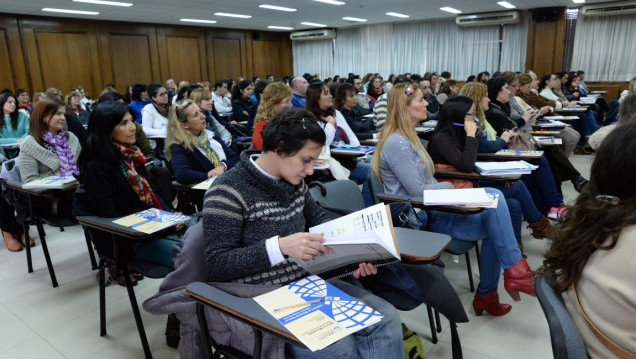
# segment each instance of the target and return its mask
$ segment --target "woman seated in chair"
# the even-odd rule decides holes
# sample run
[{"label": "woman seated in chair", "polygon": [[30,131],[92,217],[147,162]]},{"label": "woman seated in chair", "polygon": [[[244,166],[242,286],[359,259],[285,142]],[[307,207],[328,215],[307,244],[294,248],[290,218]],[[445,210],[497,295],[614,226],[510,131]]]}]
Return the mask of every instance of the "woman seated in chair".
[{"label": "woman seated in chair", "polygon": [[[613,131],[598,149],[591,170],[590,183],[583,190],[572,207],[568,211],[558,231],[558,235],[545,256],[543,271],[558,275],[555,291],[560,292],[566,307],[582,337],[590,358],[633,358],[636,353],[636,328],[633,321],[636,316],[636,282],[633,275],[636,270],[636,208],[636,172],[632,170],[636,167],[636,121],[621,125],[620,131]],[[609,340],[599,340],[599,335],[603,335]],[[622,348],[624,356],[618,355]],[[584,312],[590,320],[584,318]]]},{"label": "woman seated in chair", "polygon": [[[339,146],[343,144],[359,146],[360,142],[345,120],[340,111],[334,109],[330,92],[328,87],[323,82],[314,82],[307,87],[305,109],[311,112],[317,118],[327,137],[326,144],[327,149],[331,146]],[[339,178],[334,172],[332,167],[331,172],[336,179],[351,179],[363,185],[362,192],[366,207],[373,204],[368,186],[367,179],[369,168],[369,163],[361,162],[356,158],[340,158],[337,164],[331,164],[332,166],[342,165],[350,172],[347,177]]]},{"label": "woman seated in chair", "polygon": [[[308,275],[305,271],[289,257],[310,259],[330,250],[323,245],[323,235],[306,233],[305,229],[332,219],[311,197],[303,179],[313,173],[313,161],[317,159],[325,142],[325,134],[311,113],[298,109],[287,109],[274,118],[263,130],[263,150],[260,155],[243,152],[240,163],[231,171],[220,176],[207,193],[203,216],[204,242],[206,265],[212,281],[241,283],[259,285],[284,285]],[[338,279],[331,283],[385,315],[381,322],[346,337],[314,354],[309,350],[289,345],[285,348],[289,356],[301,358],[326,357],[361,358],[397,358],[403,356],[403,349],[399,315],[391,305],[361,288]],[[370,263],[361,263],[355,273],[356,277],[371,275],[378,271]]]},{"label": "woman seated in chair", "polygon": [[363,118],[359,112],[355,109],[357,101],[357,93],[352,84],[341,84],[336,87],[334,99],[334,107],[340,112],[355,135],[360,140],[365,140],[377,138],[377,135],[372,132],[373,124],[372,119]]},{"label": "woman seated in chair", "polygon": [[[472,99],[465,96],[454,96],[449,99],[441,109],[437,125],[428,146],[428,150],[437,168],[449,166],[462,172],[473,172],[477,156],[478,140],[476,139],[477,125],[476,107]],[[522,213],[532,229],[534,237],[538,239],[554,239],[554,228],[548,219],[538,211],[523,181],[515,181],[511,183],[497,182],[490,180],[480,180],[479,185],[498,188],[504,195],[509,208],[515,236],[523,253],[523,248],[521,237]],[[472,188],[472,182],[464,181],[469,183]]]},{"label": "woman seated in chair", "polygon": [[[30,119],[30,134],[21,143],[19,159],[19,165],[22,183],[27,183],[40,178],[51,176],[71,176],[80,174],[77,163],[81,148],[78,138],[71,132],[65,130],[67,123],[65,115],[65,104],[56,100],[45,98],[36,105]],[[71,199],[70,194],[66,194],[52,201],[51,213],[66,217],[71,217]]]},{"label": "woman seated in chair", "polygon": [[[487,94],[487,86],[481,83],[475,82],[465,84],[459,94],[471,98],[476,108],[476,117],[479,122],[477,136],[479,153],[494,153],[507,147],[511,138],[519,134],[511,130],[503,131],[499,137],[497,133],[486,119],[484,112],[489,108],[490,99]],[[547,213],[548,218],[556,219],[565,207],[563,203],[563,195],[558,192],[550,166],[547,160],[543,156],[535,164],[539,167],[528,175],[523,175],[522,179],[531,195],[536,208],[544,215]]]},{"label": "woman seated in chair", "polygon": [[[169,116],[168,135],[166,141],[166,158],[170,162],[175,180],[184,185],[196,184],[211,178],[217,177],[232,167],[238,162],[239,158],[234,152],[221,141],[216,140],[215,133],[206,129],[205,116],[197,105],[191,100],[185,99],[172,106]],[[196,205],[202,209],[202,196],[197,196]]]},{"label": "woman seated in chair", "polygon": [[214,132],[215,136],[229,147],[232,145],[232,136],[228,130],[212,115],[213,109],[212,97],[210,91],[203,89],[194,89],[190,94],[189,98],[201,109],[202,113],[204,113],[206,122],[206,129],[210,131]]},{"label": "woman seated in chair", "polygon": [[263,139],[261,133],[266,124],[275,116],[283,110],[283,109],[291,107],[291,103],[292,91],[290,87],[280,82],[275,82],[268,85],[263,92],[255,117],[255,124],[252,136],[252,144],[255,149],[261,149],[263,144]]},{"label": "woman seated in chair", "polygon": [[[170,198],[163,198],[156,193],[145,169],[146,158],[135,144],[135,127],[132,111],[125,103],[111,101],[99,103],[91,114],[87,141],[78,161],[79,168],[82,174],[80,179],[85,191],[81,196],[76,195],[75,215],[92,215],[109,218],[121,217],[151,208],[171,210]],[[161,239],[142,244],[136,258],[167,266],[174,265],[170,255],[171,241]],[[111,235],[100,231],[91,231],[91,238],[100,257],[113,258],[113,245]],[[131,258],[139,243],[122,241],[120,247],[122,253],[126,253],[126,260]],[[120,274],[115,275],[112,265],[108,273],[121,285],[125,285],[124,279]],[[142,276],[133,275],[133,286]],[[153,246],[160,248],[160,250],[153,250]]]},{"label": "woman seated in chair", "polygon": [[[499,303],[497,288],[501,268],[504,269],[505,288],[514,300],[520,300],[519,290],[535,296],[534,276],[517,245],[511,223],[509,212],[505,201],[499,201],[497,208],[485,209],[480,213],[468,215],[436,211],[432,211],[431,231],[451,235],[454,239],[470,241],[483,240],[481,255],[481,279],[473,303],[476,314],[481,315],[485,310],[493,315],[503,315],[511,311],[511,306]],[[411,196],[421,196],[425,189],[451,188],[451,184],[447,182],[438,183],[433,176],[434,170],[433,162],[417,137],[415,125],[427,118],[427,103],[419,86],[415,84],[398,84],[393,87],[388,95],[388,114],[386,124],[377,147],[377,152],[372,161],[372,170],[384,184],[386,193]],[[487,192],[499,194],[502,199],[504,197],[499,190],[487,188]],[[426,211],[420,211],[418,215],[426,222]]]}]

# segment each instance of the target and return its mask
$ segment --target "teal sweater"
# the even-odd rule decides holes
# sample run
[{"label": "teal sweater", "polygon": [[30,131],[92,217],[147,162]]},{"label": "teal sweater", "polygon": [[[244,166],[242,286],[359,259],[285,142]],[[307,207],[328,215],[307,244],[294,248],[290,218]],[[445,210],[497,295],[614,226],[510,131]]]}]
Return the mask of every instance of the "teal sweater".
[{"label": "teal sweater", "polygon": [[23,138],[27,136],[29,131],[29,118],[23,113],[19,111],[18,124],[17,129],[13,129],[10,117],[4,117],[3,125],[0,129],[0,144],[6,144],[15,143],[18,139]]}]

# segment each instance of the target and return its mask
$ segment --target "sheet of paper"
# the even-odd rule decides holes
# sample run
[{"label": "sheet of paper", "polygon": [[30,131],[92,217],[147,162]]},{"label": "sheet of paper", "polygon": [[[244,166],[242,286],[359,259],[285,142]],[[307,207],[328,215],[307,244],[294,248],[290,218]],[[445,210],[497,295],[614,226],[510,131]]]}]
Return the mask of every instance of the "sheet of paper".
[{"label": "sheet of paper", "polygon": [[468,189],[452,189],[430,190],[424,190],[423,195],[424,205],[489,205],[493,202],[483,188],[470,188]]},{"label": "sheet of paper", "polygon": [[205,190],[209,189],[212,184],[216,178],[217,177],[212,177],[192,187],[192,189]]},{"label": "sheet of paper", "polygon": [[291,333],[310,349],[314,351],[321,349],[349,335],[378,322],[383,318],[382,314],[327,282],[316,276],[309,276],[270,292],[253,298],[256,302],[288,329]]},{"label": "sheet of paper", "polygon": [[72,176],[49,176],[26,183],[22,187],[26,189],[48,189],[46,188],[57,189],[62,188],[66,185],[78,181]]}]

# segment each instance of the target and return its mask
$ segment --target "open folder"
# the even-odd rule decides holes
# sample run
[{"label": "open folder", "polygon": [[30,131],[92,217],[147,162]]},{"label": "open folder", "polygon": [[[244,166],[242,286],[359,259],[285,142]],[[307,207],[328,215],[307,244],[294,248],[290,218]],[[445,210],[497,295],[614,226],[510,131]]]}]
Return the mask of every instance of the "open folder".
[{"label": "open folder", "polygon": [[324,233],[325,245],[330,247],[332,251],[310,260],[293,258],[296,263],[313,274],[319,274],[325,278],[334,279],[350,275],[358,266],[359,262],[373,262],[377,267],[401,260],[388,207],[383,204],[378,204],[308,229],[310,233]]}]

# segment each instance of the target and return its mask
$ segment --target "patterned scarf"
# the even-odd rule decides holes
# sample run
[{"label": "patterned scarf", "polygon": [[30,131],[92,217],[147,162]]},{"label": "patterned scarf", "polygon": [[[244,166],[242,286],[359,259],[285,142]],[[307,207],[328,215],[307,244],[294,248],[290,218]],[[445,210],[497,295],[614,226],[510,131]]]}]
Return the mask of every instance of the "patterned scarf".
[{"label": "patterned scarf", "polygon": [[[336,132],[334,137],[334,141],[337,142],[343,142],[346,144],[350,144],[350,140],[345,130],[341,127],[337,125],[336,126]],[[336,117],[334,108],[330,108],[326,110],[321,110],[321,116],[324,118],[331,116]]]},{"label": "patterned scarf", "polygon": [[218,155],[211,146],[205,130],[204,129],[199,136],[195,137],[197,146],[205,151],[206,158],[212,162],[215,168],[220,165],[221,161]]},{"label": "patterned scarf", "polygon": [[113,143],[116,148],[120,151],[124,159],[124,163],[120,168],[120,169],[129,182],[141,202],[149,207],[153,207],[158,209],[162,209],[159,199],[156,196],[152,191],[148,182],[145,178],[139,175],[134,166],[143,166],[146,162],[146,158],[140,150],[135,145],[127,146],[123,146],[117,143]]},{"label": "patterned scarf", "polygon": [[74,156],[67,139],[65,131],[61,131],[56,135],[49,132],[45,131],[42,136],[44,140],[54,148],[58,156],[60,165],[60,175],[65,176],[71,175],[79,173]]},{"label": "patterned scarf", "polygon": [[169,106],[168,104],[162,106],[153,101],[152,102],[152,103],[154,107],[160,115],[166,118],[168,118]]}]

